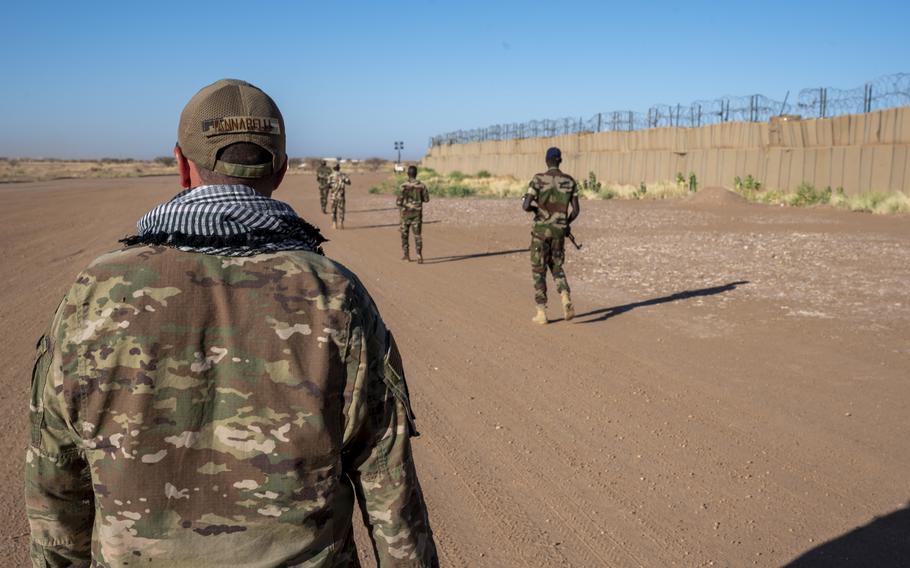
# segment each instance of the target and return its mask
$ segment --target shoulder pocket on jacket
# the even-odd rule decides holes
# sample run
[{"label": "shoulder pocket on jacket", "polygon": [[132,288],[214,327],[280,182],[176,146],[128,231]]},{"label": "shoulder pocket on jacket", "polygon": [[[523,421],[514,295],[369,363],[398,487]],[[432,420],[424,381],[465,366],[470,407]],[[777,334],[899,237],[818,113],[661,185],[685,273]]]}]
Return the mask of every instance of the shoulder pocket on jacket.
[{"label": "shoulder pocket on jacket", "polygon": [[396,398],[403,406],[406,416],[411,436],[416,437],[420,435],[416,427],[416,419],[411,406],[406,381],[404,375],[402,361],[396,343],[390,331],[389,334],[389,349],[385,356],[384,365],[384,382]]},{"label": "shoulder pocket on jacket", "polygon": [[32,443],[36,444],[40,442],[41,429],[44,421],[44,412],[43,395],[52,358],[51,341],[47,335],[43,335],[36,344],[36,354],[31,377],[30,416],[31,438]]}]

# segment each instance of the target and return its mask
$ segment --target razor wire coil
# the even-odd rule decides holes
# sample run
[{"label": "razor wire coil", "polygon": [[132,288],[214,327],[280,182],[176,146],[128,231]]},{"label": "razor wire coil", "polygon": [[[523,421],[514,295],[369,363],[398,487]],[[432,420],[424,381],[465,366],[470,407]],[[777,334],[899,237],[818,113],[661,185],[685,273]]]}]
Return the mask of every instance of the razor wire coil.
[{"label": "razor wire coil", "polygon": [[802,89],[792,103],[789,97],[782,102],[759,94],[744,96],[726,96],[711,100],[699,100],[686,105],[654,105],[644,113],[627,110],[598,113],[589,118],[577,117],[536,120],[520,123],[507,123],[466,130],[459,130],[431,137],[429,141],[430,146],[557,136],[562,135],[614,131],[630,131],[664,127],[697,127],[736,121],[749,122],[765,122],[778,115],[797,114],[808,119],[863,113],[890,108],[910,105],[910,73],[899,73],[880,77],[859,87],[848,89],[825,87]]}]

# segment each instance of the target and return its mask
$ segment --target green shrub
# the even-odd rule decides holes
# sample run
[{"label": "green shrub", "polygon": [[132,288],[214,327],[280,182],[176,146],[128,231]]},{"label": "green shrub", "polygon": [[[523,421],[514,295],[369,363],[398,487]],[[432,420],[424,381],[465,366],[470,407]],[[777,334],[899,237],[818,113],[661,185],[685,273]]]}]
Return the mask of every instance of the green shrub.
[{"label": "green shrub", "polygon": [[599,189],[598,193],[598,197],[602,199],[608,200],[616,198],[618,195],[614,190],[608,187],[604,187]]},{"label": "green shrub", "polygon": [[453,171],[447,176],[454,181],[461,181],[467,177],[464,173],[461,172],[456,170],[457,171]]},{"label": "green shrub", "polygon": [[369,188],[368,193],[371,194],[379,194],[381,193],[381,189],[379,187],[373,186]]},{"label": "green shrub", "polygon": [[454,184],[447,187],[446,194],[449,197],[468,197],[474,195],[476,192],[476,190],[470,187],[463,185],[458,184]]},{"label": "green shrub", "polygon": [[480,170],[476,175],[475,177],[483,179],[484,178],[488,178],[492,177],[492,175],[489,171],[485,170]]},{"label": "green shrub", "polygon": [[599,192],[602,186],[602,183],[598,181],[594,172],[590,170],[587,179],[583,180],[582,184],[582,188],[594,191]]},{"label": "green shrub", "polygon": [[419,167],[418,170],[419,174],[422,174],[426,176],[432,176],[434,177],[439,175],[438,173],[435,169],[427,167]]},{"label": "green shrub", "polygon": [[805,206],[819,204],[827,204],[831,201],[832,190],[830,186],[821,191],[817,190],[814,185],[807,182],[802,182],[797,188],[796,192],[789,200],[789,204],[793,206]]},{"label": "green shrub", "polygon": [[689,178],[688,182],[689,186],[688,188],[690,192],[696,192],[697,190],[697,180],[696,176],[694,172],[690,172]]},{"label": "green shrub", "polygon": [[744,179],[737,176],[734,179],[734,189],[738,191],[744,190],[753,191],[761,190],[762,184],[750,174]]},{"label": "green shrub", "polygon": [[858,195],[852,200],[851,207],[854,211],[875,212],[881,204],[888,200],[888,195],[880,192],[869,192]]}]

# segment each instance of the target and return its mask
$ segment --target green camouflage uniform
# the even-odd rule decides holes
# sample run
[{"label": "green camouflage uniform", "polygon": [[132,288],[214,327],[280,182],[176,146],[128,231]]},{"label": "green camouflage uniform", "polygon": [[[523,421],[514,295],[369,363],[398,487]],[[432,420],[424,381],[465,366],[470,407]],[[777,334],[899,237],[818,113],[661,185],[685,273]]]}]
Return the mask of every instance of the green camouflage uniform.
[{"label": "green camouflage uniform", "polygon": [[546,275],[548,268],[556,282],[557,292],[570,292],[563,268],[565,257],[565,235],[567,224],[569,204],[577,194],[577,186],[574,179],[557,168],[551,168],[546,172],[535,175],[529,184],[527,194],[532,196],[538,208],[531,233],[530,253],[535,294],[535,300],[538,305],[546,305],[547,299]]},{"label": "green camouflage uniform", "polygon": [[399,353],[367,291],[353,273],[321,255],[302,251],[235,257],[188,253],[165,247],[137,246],[102,256],[79,276],[58,308],[50,328],[40,340],[32,379],[30,441],[26,458],[26,506],[32,534],[31,556],[34,566],[299,567],[345,567],[358,565],[351,529],[355,494],[366,519],[381,566],[437,566],[436,551],[411,453],[410,436],[416,434]]},{"label": "green camouflage uniform", "polygon": [[346,186],[351,184],[350,178],[339,171],[333,171],[329,178],[330,195],[332,207],[332,216],[333,222],[343,223],[345,215],[345,190]]},{"label": "green camouflage uniform", "polygon": [[317,182],[319,186],[320,198],[320,205],[323,213],[327,212],[328,197],[330,188],[328,179],[333,170],[326,165],[320,165],[316,171]]},{"label": "green camouflage uniform", "polygon": [[407,181],[400,186],[400,195],[395,202],[400,210],[400,225],[402,248],[405,256],[409,255],[409,230],[413,229],[416,250],[418,255],[422,255],[422,205],[430,200],[427,188],[422,182],[415,179]]}]

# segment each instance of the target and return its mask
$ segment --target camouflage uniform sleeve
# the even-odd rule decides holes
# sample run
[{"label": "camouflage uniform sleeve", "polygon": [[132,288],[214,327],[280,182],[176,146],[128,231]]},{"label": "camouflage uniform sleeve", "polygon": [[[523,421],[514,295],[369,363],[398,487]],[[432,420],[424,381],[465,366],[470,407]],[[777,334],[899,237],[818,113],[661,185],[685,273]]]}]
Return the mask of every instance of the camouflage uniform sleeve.
[{"label": "camouflage uniform sleeve", "polygon": [[429,202],[429,195],[427,186],[423,183],[421,186],[421,198],[424,203]]},{"label": "camouflage uniform sleeve", "polygon": [[68,327],[67,317],[73,317],[77,312],[77,306],[65,299],[58,308],[49,332],[39,339],[36,361],[33,369],[30,406],[30,438],[26,456],[25,487],[26,508],[31,534],[31,557],[33,566],[44,568],[71,566],[88,566],[91,560],[92,529],[94,518],[93,494],[90,471],[68,409],[64,387],[62,349],[70,344],[65,331]]},{"label": "camouflage uniform sleeve", "polygon": [[526,195],[532,196],[535,201],[539,199],[539,193],[540,185],[539,180],[536,174],[529,183],[528,188]]},{"label": "camouflage uniform sleeve", "polygon": [[399,194],[396,199],[396,206],[400,208],[403,206],[404,202],[404,193],[406,185],[407,184],[401,184],[399,187]]},{"label": "camouflage uniform sleeve", "polygon": [[352,482],[372,540],[379,567],[438,567],[438,559],[424,499],[412,457],[410,437],[416,433],[400,356],[393,338],[384,325],[372,301],[367,300],[354,328],[359,328],[361,336],[352,358],[357,360],[352,400],[346,417],[344,463],[345,471]]}]

